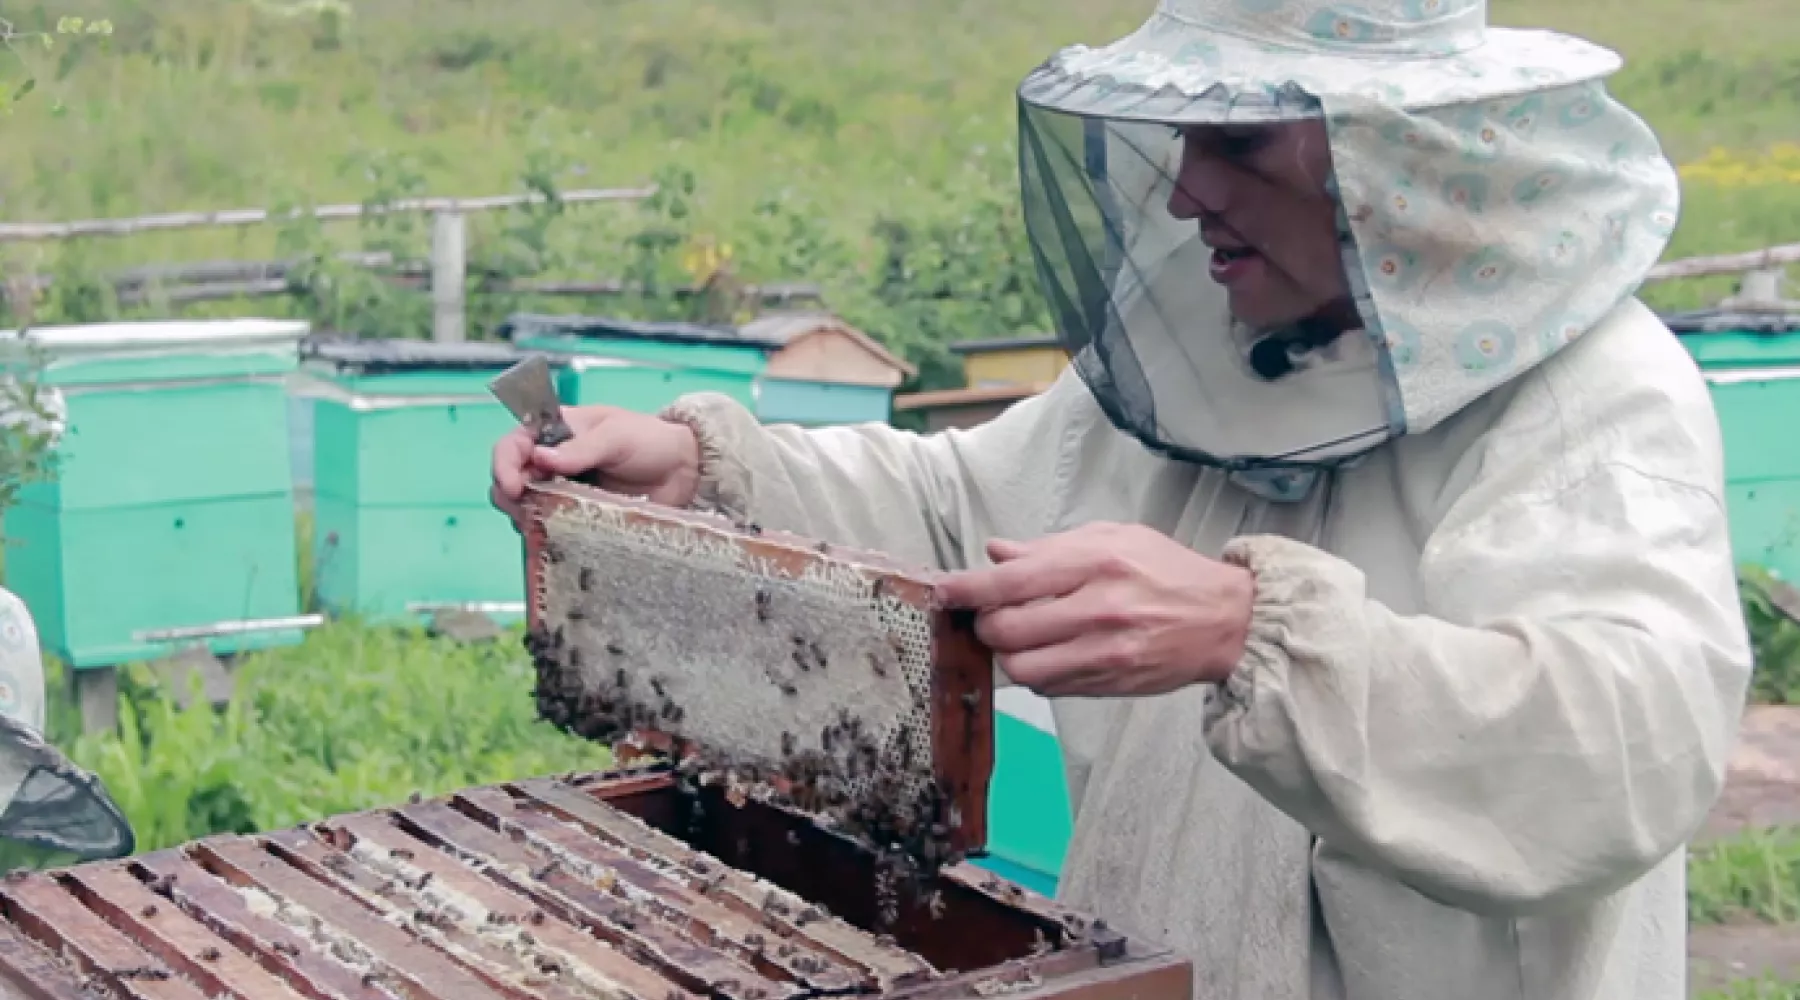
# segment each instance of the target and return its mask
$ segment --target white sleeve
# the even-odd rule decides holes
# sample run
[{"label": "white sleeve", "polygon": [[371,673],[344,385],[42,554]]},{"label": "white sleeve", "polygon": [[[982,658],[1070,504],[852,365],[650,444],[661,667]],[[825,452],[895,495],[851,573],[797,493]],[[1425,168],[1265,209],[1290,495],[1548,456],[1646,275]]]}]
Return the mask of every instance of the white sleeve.
[{"label": "white sleeve", "polygon": [[702,449],[702,499],[741,519],[851,547],[875,550],[927,569],[954,570],[985,562],[984,543],[996,535],[1032,536],[1044,530],[1056,498],[1056,472],[1065,395],[1081,387],[1066,380],[1045,393],[1016,403],[995,419],[974,428],[921,435],[875,423],[817,428],[762,424],[744,407],[723,394],[699,394],[681,398],[663,414],[693,427]]},{"label": "white sleeve", "polygon": [[1615,891],[1643,874],[1690,838],[1717,799],[1753,666],[1728,538],[1716,420],[1696,377],[1675,389],[1650,385],[1607,390],[1545,379],[1522,393],[1472,452],[1473,478],[1430,533],[1418,565],[1420,613],[1400,615],[1369,596],[1362,573],[1341,559],[1296,542],[1262,537],[1238,539],[1226,553],[1255,574],[1257,593],[1247,653],[1208,711],[1208,742],[1225,765],[1323,840],[1438,900],[1473,912],[1526,913]]}]

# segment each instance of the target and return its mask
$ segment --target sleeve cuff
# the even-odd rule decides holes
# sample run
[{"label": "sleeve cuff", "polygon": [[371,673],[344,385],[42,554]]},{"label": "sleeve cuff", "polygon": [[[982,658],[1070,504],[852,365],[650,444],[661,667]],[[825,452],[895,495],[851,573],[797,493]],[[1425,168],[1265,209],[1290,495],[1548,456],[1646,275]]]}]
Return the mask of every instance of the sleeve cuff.
[{"label": "sleeve cuff", "polygon": [[1282,642],[1288,628],[1282,576],[1278,571],[1271,573],[1265,553],[1256,538],[1238,538],[1228,542],[1221,555],[1221,561],[1250,570],[1253,580],[1252,609],[1243,652],[1235,669],[1216,687],[1216,696],[1208,701],[1211,708],[1208,724],[1215,723],[1228,716],[1239,716],[1249,712],[1253,704],[1258,678],[1270,671],[1281,654]]},{"label": "sleeve cuff", "polygon": [[1235,670],[1219,685],[1210,722],[1226,717],[1249,715],[1260,697],[1286,690],[1290,670],[1321,664],[1322,650],[1340,631],[1335,620],[1360,606],[1360,601],[1347,599],[1361,592],[1360,581],[1344,579],[1346,572],[1356,576],[1356,571],[1338,559],[1311,546],[1279,536],[1247,536],[1230,540],[1221,556],[1222,561],[1249,569],[1254,581],[1254,595],[1244,651]]},{"label": "sleeve cuff", "polygon": [[738,423],[743,408],[732,398],[716,393],[700,393],[679,398],[660,412],[661,419],[684,425],[692,431],[698,444],[700,457],[699,482],[692,507],[724,514],[740,520],[749,517],[750,477],[748,469],[737,457],[740,449],[732,447],[733,440],[742,436]]}]

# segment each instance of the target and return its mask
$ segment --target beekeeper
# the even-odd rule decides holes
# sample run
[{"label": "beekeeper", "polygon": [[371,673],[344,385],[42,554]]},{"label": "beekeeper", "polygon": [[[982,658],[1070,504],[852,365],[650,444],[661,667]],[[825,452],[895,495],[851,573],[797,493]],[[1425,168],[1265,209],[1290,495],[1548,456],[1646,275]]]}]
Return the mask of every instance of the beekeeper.
[{"label": "beekeeper", "polygon": [[1340,9],[1308,0],[1164,0],[1141,30],[1105,48],[1066,48],[1028,76],[1019,91],[1018,146],[1027,229],[1071,370],[1050,389],[979,428],[917,437],[888,427],[769,428],[719,394],[686,397],[658,417],[589,406],[568,412],[578,437],[552,452],[510,435],[494,453],[495,502],[510,510],[530,476],[585,474],[606,487],[900,555],[944,570],[944,598],[973,609],[1006,677],[1052,698],[1077,817],[1060,890],[1064,899],[1192,957],[1196,998],[1670,1000],[1686,997],[1684,846],[1718,795],[1752,668],[1727,535],[1718,427],[1696,367],[1635,291],[1664,248],[1678,215],[1678,180],[1651,130],[1603,88],[1617,56],[1569,36],[1487,27],[1481,0],[1371,0]]}]

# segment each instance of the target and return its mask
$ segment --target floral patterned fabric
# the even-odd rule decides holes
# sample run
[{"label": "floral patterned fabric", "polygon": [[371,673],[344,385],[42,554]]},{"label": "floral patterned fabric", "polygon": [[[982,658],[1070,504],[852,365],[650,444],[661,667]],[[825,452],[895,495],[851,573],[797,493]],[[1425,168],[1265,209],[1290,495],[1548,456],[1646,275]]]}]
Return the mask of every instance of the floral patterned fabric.
[{"label": "floral patterned fabric", "polygon": [[[1266,499],[1289,502],[1307,497],[1319,470],[1344,467],[1401,435],[1422,433],[1553,356],[1631,298],[1668,243],[1679,213],[1679,179],[1648,124],[1610,96],[1600,78],[1619,66],[1616,55],[1575,38],[1487,27],[1475,0],[1374,0],[1349,9],[1308,0],[1163,0],[1145,27],[1110,47],[1064,49],[1021,86],[1020,158],[1027,223],[1061,336],[1079,373],[1111,420],[1159,454],[1223,468]],[[1182,156],[1179,125],[1309,117],[1326,120],[1345,274],[1363,323],[1357,343],[1315,349],[1287,376],[1265,379],[1247,361],[1255,340],[1233,322],[1194,221],[1173,219],[1167,208]]]},{"label": "floral patterned fabric", "polygon": [[1487,27],[1485,0],[1367,0],[1352,6],[1308,0],[1163,0],[1135,33],[1102,48],[1072,45],[1058,53],[1024,80],[1020,94],[1031,104],[1082,115],[1123,120],[1184,122],[1246,121],[1310,116],[1313,100],[1330,95],[1361,95],[1416,109],[1533,92],[1604,77],[1620,67],[1618,54],[1585,40],[1553,32]]}]

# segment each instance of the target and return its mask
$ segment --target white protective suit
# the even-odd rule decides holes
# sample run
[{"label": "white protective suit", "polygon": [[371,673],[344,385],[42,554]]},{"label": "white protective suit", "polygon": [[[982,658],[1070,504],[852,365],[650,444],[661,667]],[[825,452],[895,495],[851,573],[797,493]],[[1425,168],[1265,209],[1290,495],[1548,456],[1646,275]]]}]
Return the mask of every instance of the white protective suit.
[{"label": "white protective suit", "polygon": [[[1067,49],[1020,87],[1024,207],[1049,302],[1075,364],[1052,389],[976,429],[918,437],[883,425],[809,430],[765,426],[721,395],[688,396],[665,413],[694,427],[703,449],[703,501],[749,520],[950,570],[981,565],[990,538],[1029,539],[1093,522],[1135,522],[1253,570],[1257,591],[1246,654],[1226,684],[1150,698],[1053,702],[1077,819],[1060,890],[1065,900],[1192,958],[1196,1000],[1676,1000],[1686,997],[1685,845],[1719,794],[1752,669],[1728,537],[1719,428],[1697,366],[1634,293],[1667,244],[1679,200],[1675,174],[1649,129],[1598,83],[1617,59],[1576,39],[1483,29],[1477,0],[1366,0],[1356,8],[1322,8],[1308,0],[1164,0],[1143,30],[1106,50]],[[1179,142],[1166,126],[1317,116],[1327,121],[1346,275],[1363,323],[1277,380],[1252,374],[1194,228],[1163,210]]]},{"label": "white protective suit", "polygon": [[1396,441],[1340,475],[1318,545],[1276,535],[1319,518],[1323,493],[1303,504],[1271,504],[1214,471],[1158,458],[1109,424],[1072,371],[1048,392],[975,429],[919,437],[882,426],[806,430],[762,426],[738,403],[717,394],[688,397],[671,410],[702,432],[707,500],[763,525],[878,549],[945,570],[984,564],[988,538],[1032,538],[1090,521],[1142,522],[1200,551],[1243,560],[1257,575],[1255,617],[1241,670],[1218,697],[1198,688],[1150,699],[1055,701],[1077,823],[1063,873],[1062,898],[1193,958],[1197,1000],[1680,1000],[1686,996],[1685,844],[1716,800],[1751,668],[1726,533],[1719,438],[1706,390],[1690,358],[1649,310],[1631,300],[1576,345],[1422,435]]}]

